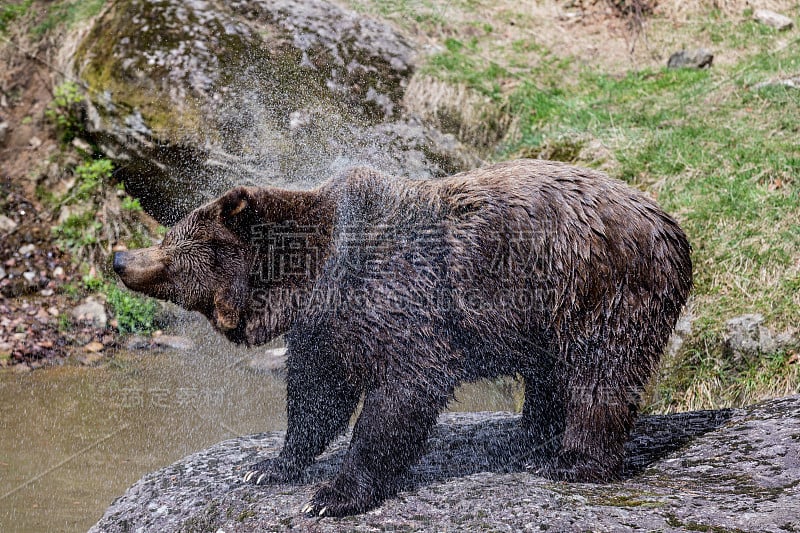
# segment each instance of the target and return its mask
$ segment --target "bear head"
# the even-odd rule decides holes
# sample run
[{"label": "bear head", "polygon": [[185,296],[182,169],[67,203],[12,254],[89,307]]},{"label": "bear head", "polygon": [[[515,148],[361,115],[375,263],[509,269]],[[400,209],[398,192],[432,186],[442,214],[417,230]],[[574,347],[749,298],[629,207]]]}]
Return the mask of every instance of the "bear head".
[{"label": "bear head", "polygon": [[114,253],[113,269],[127,287],[150,296],[175,303],[188,310],[198,311],[205,315],[217,329],[236,342],[245,342],[243,316],[248,310],[249,275],[253,258],[252,247],[248,241],[248,233],[255,221],[255,188],[237,187],[220,198],[193,211],[169,230],[160,244],[152,247]]},{"label": "bear head", "polygon": [[236,187],[216,200],[194,210],[171,229],[160,244],[149,248],[117,252],[114,257],[113,268],[127,287],[150,296],[175,303],[186,309],[200,312],[231,341],[253,345],[268,342],[287,331],[301,305],[301,299],[318,275],[322,261],[314,261],[293,275],[279,278],[263,274],[277,270],[273,263],[280,258],[269,253],[264,236],[265,228],[288,227],[312,228],[298,253],[323,258],[329,253],[336,199],[323,191],[292,191],[273,188]]}]

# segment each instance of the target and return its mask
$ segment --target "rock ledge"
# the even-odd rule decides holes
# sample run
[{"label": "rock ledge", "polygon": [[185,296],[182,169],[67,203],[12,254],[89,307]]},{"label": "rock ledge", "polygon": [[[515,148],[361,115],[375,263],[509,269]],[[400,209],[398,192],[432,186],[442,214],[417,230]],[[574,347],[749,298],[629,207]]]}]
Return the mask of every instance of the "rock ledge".
[{"label": "rock ledge", "polygon": [[225,441],[144,477],[115,501],[91,531],[197,531],[224,532],[301,530],[326,531],[410,531],[543,530],[558,531],[681,530],[800,531],[800,395],[766,402],[744,409],[690,412],[641,418],[630,441],[624,480],[606,485],[556,483],[536,476],[506,458],[513,454],[517,416],[506,413],[443,414],[423,461],[414,469],[399,495],[367,514],[341,519],[307,519],[299,511],[320,481],[330,477],[340,463],[348,438],[340,438],[311,470],[304,484],[255,487],[240,482],[244,470],[259,456],[277,455],[284,434],[267,433]]}]

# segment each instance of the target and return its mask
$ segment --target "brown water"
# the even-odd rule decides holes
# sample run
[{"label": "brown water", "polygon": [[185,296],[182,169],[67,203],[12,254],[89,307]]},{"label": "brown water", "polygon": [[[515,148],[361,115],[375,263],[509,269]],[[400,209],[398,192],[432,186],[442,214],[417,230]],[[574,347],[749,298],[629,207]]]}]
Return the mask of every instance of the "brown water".
[{"label": "brown water", "polygon": [[[199,345],[192,352],[118,352],[110,363],[96,368],[69,366],[41,370],[21,375],[0,371],[0,532],[32,532],[85,531],[101,517],[106,507],[142,475],[227,438],[259,432],[285,429],[285,384],[276,376],[255,373],[243,365],[253,353],[231,345],[210,331],[206,325],[193,324],[187,332]],[[478,384],[461,388],[451,410],[514,410],[514,400],[503,385]]]}]

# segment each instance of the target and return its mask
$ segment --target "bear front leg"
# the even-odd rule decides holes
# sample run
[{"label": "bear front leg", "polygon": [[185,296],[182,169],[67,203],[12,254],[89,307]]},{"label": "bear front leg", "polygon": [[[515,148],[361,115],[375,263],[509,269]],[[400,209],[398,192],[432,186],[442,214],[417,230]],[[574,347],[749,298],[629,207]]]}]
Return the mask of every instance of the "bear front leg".
[{"label": "bear front leg", "polygon": [[322,486],[303,509],[304,513],[314,516],[342,516],[364,512],[376,506],[396,492],[399,479],[423,454],[427,438],[440,410],[446,405],[447,396],[403,389],[402,382],[370,391],[365,399],[363,410],[354,428],[352,440],[338,475],[330,482]]},{"label": "bear front leg", "polygon": [[344,433],[360,396],[359,389],[346,381],[342,370],[331,365],[331,359],[325,360],[326,367],[321,364],[317,366],[309,360],[299,361],[290,354],[287,364],[287,400],[288,424],[284,446],[278,457],[259,462],[252,466],[243,480],[257,484],[287,482],[300,480],[304,471],[335,437]]}]

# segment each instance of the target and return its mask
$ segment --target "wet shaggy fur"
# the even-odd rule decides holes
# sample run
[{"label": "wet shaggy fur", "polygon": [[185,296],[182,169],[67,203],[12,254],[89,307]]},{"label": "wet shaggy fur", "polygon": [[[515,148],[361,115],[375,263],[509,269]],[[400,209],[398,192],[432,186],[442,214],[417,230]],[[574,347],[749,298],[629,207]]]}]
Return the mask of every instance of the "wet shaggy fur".
[{"label": "wet shaggy fur", "polygon": [[[519,374],[525,381],[525,399],[518,451],[537,473],[562,480],[607,481],[619,474],[625,441],[637,413],[639,397],[653,373],[691,287],[690,245],[677,223],[644,194],[597,172],[552,162],[525,160],[505,163],[437,180],[419,181],[385,176],[368,169],[356,169],[309,192],[240,187],[193,212],[168,233],[160,247],[117,254],[114,266],[128,287],[201,311],[231,340],[256,345],[283,334],[287,343],[288,432],[281,455],[255,465],[246,478],[257,483],[296,481],[335,436],[342,433],[363,394],[363,409],[355,425],[351,443],[339,474],[316,492],[306,512],[343,516],[372,508],[397,490],[397,482],[423,452],[427,435],[459,383],[486,377]],[[278,235],[300,236],[284,249]]]}]

